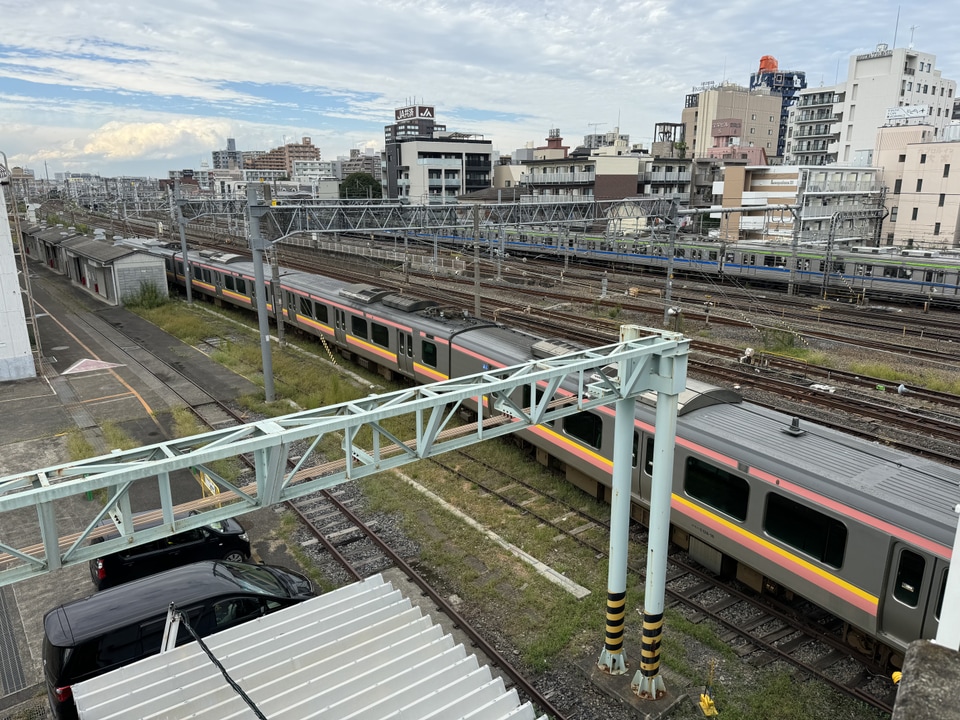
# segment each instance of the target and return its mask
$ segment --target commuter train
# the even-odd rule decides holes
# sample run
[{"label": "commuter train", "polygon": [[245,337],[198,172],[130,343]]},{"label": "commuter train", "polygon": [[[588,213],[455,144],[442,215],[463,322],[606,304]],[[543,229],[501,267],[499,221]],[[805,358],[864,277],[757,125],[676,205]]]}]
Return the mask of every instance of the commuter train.
[{"label": "commuter train", "polygon": [[[697,239],[680,233],[674,245],[673,273],[677,276],[710,281],[722,279],[752,286],[785,289],[792,283],[797,293],[858,301],[880,300],[909,303],[929,303],[933,306],[960,307],[960,248],[950,251],[857,246],[839,242],[828,252],[825,243],[799,246],[794,257],[791,246],[760,243],[724,243],[717,239]],[[565,255],[585,261],[631,265],[666,272],[670,248],[666,238],[574,234],[560,237],[553,233],[524,230],[506,232],[502,250],[513,256],[561,257]],[[474,239],[450,236],[440,240],[453,244],[472,243]],[[483,240],[481,248],[493,244],[499,249],[497,242]]]},{"label": "commuter train", "polygon": [[[732,391],[690,382],[679,407],[672,499],[672,540],[701,564],[719,574],[735,577],[758,592],[802,596],[842,619],[844,640],[881,663],[898,666],[909,641],[936,636],[957,520],[952,508],[960,501],[960,471],[814,424],[798,424],[787,414],[745,402]],[[267,281],[267,305],[272,315],[279,306],[287,324],[323,338],[343,355],[389,377],[426,384],[576,350],[569,342],[541,337],[440,307],[434,302],[364,284],[352,284],[281,267],[279,288]],[[570,416],[518,433],[523,443],[535,449],[538,461],[564,472],[568,480],[600,499],[610,501],[614,409],[603,408]],[[189,254],[194,292],[222,303],[248,308],[255,305],[253,265],[241,256],[193,250]],[[651,489],[655,408],[638,401],[633,434],[633,517],[646,521]],[[164,257],[170,282],[184,284],[180,251],[153,241],[122,241]]]}]

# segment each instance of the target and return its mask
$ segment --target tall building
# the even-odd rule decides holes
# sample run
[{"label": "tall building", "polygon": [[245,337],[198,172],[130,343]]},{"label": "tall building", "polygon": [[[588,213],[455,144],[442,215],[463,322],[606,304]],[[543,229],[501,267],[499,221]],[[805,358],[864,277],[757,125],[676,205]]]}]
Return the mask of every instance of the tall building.
[{"label": "tall building", "polygon": [[447,132],[446,127],[435,122],[434,107],[417,105],[396,109],[395,123],[385,126],[385,158],[384,197],[401,199],[413,203],[454,201],[457,196],[491,187],[493,143],[476,134]]},{"label": "tall building", "polygon": [[320,150],[312,144],[310,137],[303,137],[301,143],[289,143],[269,151],[258,157],[244,160],[244,169],[275,170],[283,170],[288,178],[294,175],[293,162],[299,160],[321,160]]},{"label": "tall building", "polygon": [[775,93],[779,93],[781,100],[779,130],[776,149],[774,153],[767,152],[768,156],[784,157],[790,107],[796,102],[798,93],[806,87],[806,81],[805,72],[780,70],[776,58],[766,54],[761,59],[758,72],[751,74],[750,83],[750,90],[765,86]]},{"label": "tall building", "polygon": [[6,167],[0,164],[0,284],[4,289],[4,299],[0,309],[0,381],[18,380],[37,376],[27,326],[18,273],[4,193],[10,191],[8,187],[9,173]]},{"label": "tall building", "polygon": [[243,155],[236,147],[236,142],[234,138],[227,138],[227,148],[224,150],[216,150],[212,152],[212,168],[215,170],[222,170],[239,169],[243,167]]},{"label": "tall building", "polygon": [[751,89],[729,82],[719,84],[705,83],[686,96],[681,118],[684,128],[682,135],[686,157],[705,157],[707,149],[713,146],[713,121],[723,119],[740,120],[742,127],[742,145],[763,148],[767,155],[772,156],[776,151],[782,103],[780,95],[767,87]]},{"label": "tall building", "polygon": [[900,124],[929,124],[936,139],[950,123],[954,108],[957,81],[945,79],[935,67],[936,56],[907,47],[891,49],[881,42],[874,52],[850,56],[846,82],[830,88],[819,88],[802,90],[792,113],[788,131],[788,161],[818,164],[835,162],[871,165],[877,132],[890,118],[897,118]]}]

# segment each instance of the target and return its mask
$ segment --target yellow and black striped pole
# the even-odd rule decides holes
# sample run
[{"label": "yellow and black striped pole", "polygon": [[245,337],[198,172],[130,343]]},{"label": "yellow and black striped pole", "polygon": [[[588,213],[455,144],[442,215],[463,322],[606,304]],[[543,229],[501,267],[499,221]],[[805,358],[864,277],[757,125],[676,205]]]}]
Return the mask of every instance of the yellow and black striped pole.
[{"label": "yellow and black striped pole", "polygon": [[[627,660],[623,646],[627,571],[627,552],[631,496],[632,464],[632,447],[635,413],[635,401],[631,399],[617,401],[614,435],[613,464],[611,498],[610,541],[606,619],[604,648],[598,661],[598,669],[614,675],[627,673]],[[626,369],[620,368],[622,374]]]},{"label": "yellow and black striped pole", "polygon": [[[641,656],[640,668],[630,685],[640,698],[655,699],[665,694],[666,690],[660,671],[660,652],[663,626],[665,585],[669,535],[678,395],[658,391],[657,398],[653,469],[648,539]],[[685,365],[681,372],[685,381]]]}]

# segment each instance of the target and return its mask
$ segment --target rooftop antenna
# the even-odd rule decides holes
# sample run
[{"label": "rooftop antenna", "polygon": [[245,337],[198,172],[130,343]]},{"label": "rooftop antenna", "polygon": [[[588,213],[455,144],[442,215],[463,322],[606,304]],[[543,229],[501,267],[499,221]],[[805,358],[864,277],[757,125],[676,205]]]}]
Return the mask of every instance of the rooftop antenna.
[{"label": "rooftop antenna", "polygon": [[900,10],[900,6],[898,5],[895,28],[893,43],[892,47],[895,49],[896,47],[897,36],[898,32],[899,20]]},{"label": "rooftop antenna", "polygon": [[910,32],[911,30],[909,49],[913,49],[914,37],[914,31],[920,27],[917,25],[913,25],[911,26],[910,27]]},{"label": "rooftop antenna", "polygon": [[838,84],[840,60],[838,56],[836,71],[835,76],[835,85]]},{"label": "rooftop antenna", "polygon": [[599,122],[597,123],[587,123],[589,127],[593,128],[593,134],[596,135],[598,126],[604,125],[607,123]]}]

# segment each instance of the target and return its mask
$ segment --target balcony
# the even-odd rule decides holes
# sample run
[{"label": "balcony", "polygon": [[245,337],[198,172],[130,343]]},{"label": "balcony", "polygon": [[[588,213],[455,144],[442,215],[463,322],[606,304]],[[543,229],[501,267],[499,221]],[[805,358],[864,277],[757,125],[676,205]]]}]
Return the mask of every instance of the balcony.
[{"label": "balcony", "polygon": [[844,182],[840,181],[812,182],[806,185],[805,190],[806,194],[817,193],[869,193],[878,192],[881,188],[880,182],[869,181]]},{"label": "balcony", "polygon": [[650,182],[655,183],[666,183],[689,182],[691,178],[691,174],[689,171],[683,172],[673,171],[675,172],[654,172],[650,173]]},{"label": "balcony", "polygon": [[455,158],[417,158],[417,164],[421,166],[426,166],[434,168],[461,168],[463,164],[461,159]]},{"label": "balcony", "polygon": [[561,173],[538,173],[522,174],[519,183],[529,185],[556,184],[587,184],[595,182],[595,173],[589,172],[563,172]]}]

